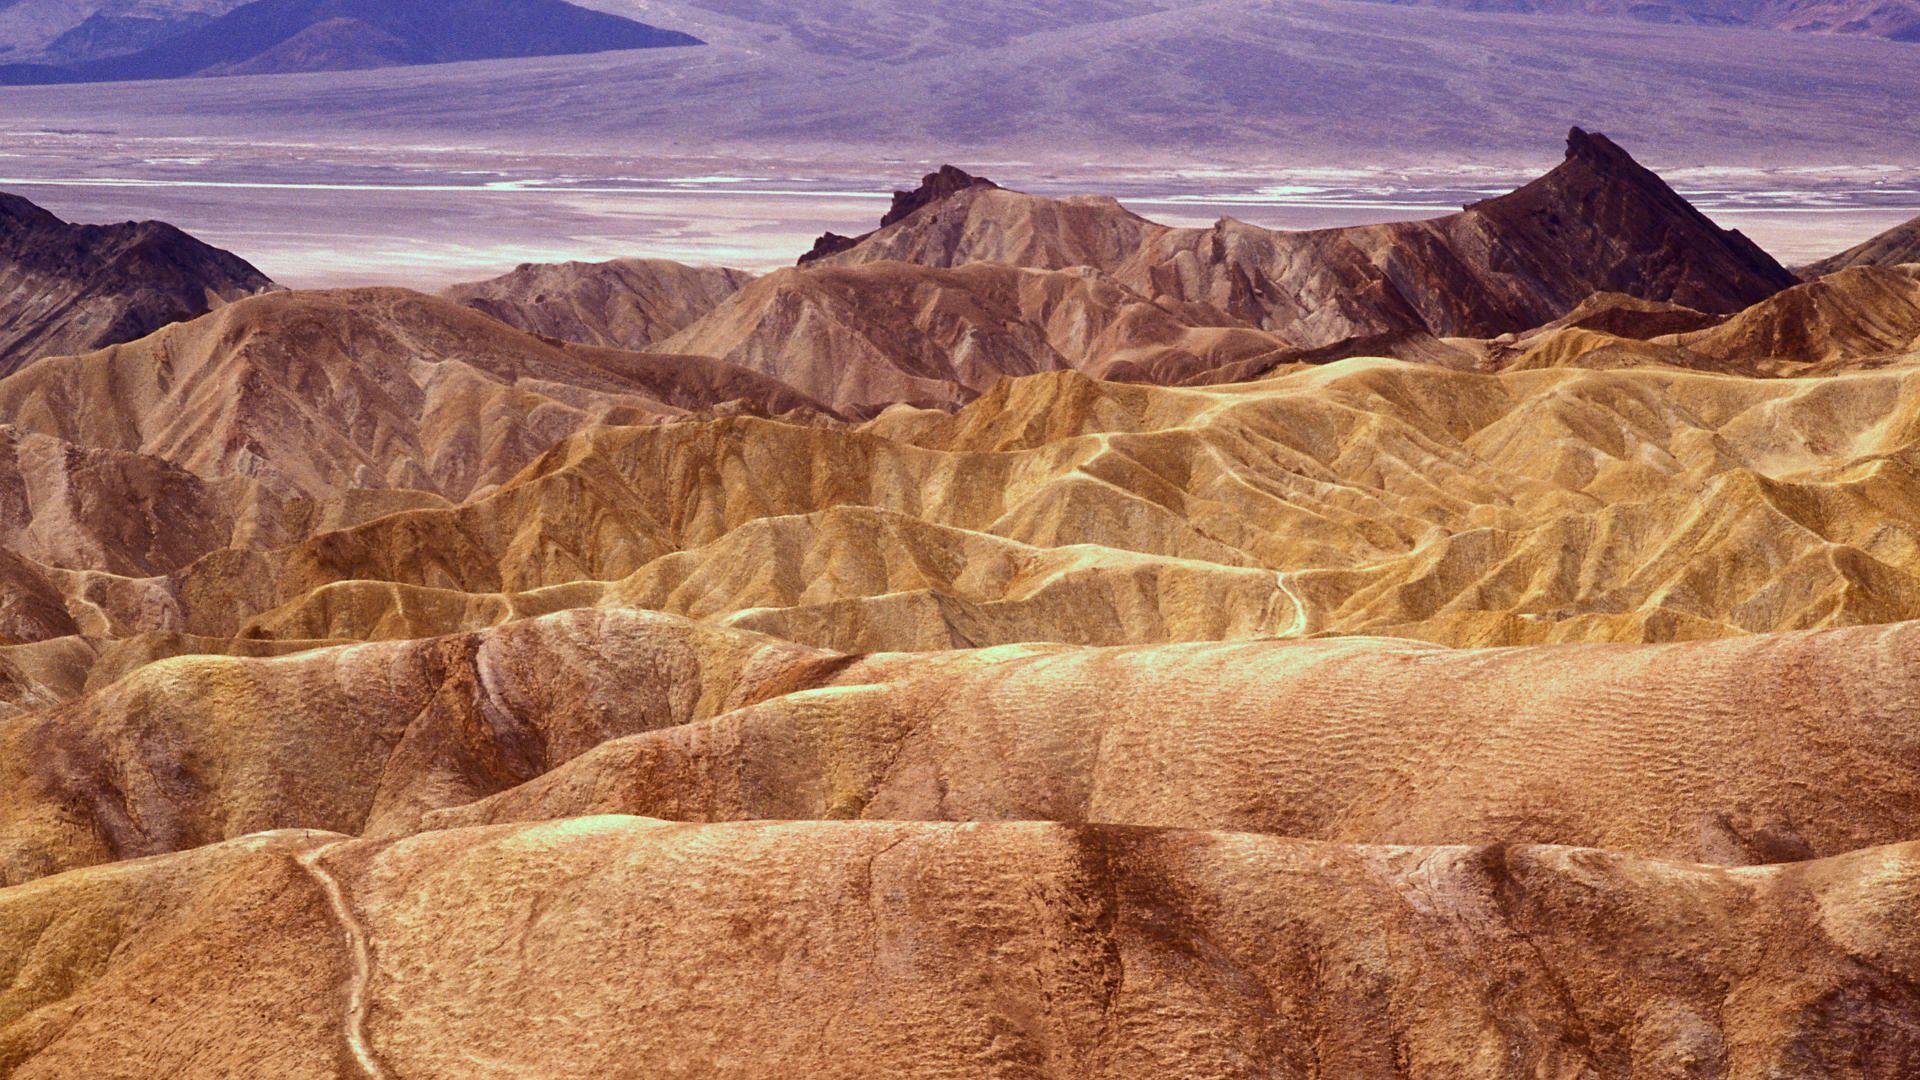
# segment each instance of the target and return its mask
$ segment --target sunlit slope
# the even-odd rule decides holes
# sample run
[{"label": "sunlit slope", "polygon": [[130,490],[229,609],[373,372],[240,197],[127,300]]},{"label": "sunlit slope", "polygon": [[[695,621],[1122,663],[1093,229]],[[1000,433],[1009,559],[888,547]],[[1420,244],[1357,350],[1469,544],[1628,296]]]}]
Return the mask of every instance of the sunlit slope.
[{"label": "sunlit slope", "polygon": [[[99,585],[153,596],[169,627],[199,634],[310,637],[415,636],[585,604],[634,605],[753,625],[832,647],[923,648],[1040,639],[1098,644],[1265,634],[1292,621],[1274,575],[1284,573],[1313,633],[1392,633],[1450,644],[1679,639],[1920,617],[1920,544],[1916,544],[1916,371],[1903,367],[1815,379],[1752,379],[1659,368],[1472,373],[1360,358],[1250,384],[1195,390],[1098,383],[1069,372],[1004,382],[956,415],[897,409],[858,429],[737,418],[591,431],[562,442],[494,493],[454,508],[406,510],[275,550],[217,552],[162,580]],[[834,619],[810,619],[818,605],[840,605]]]},{"label": "sunlit slope", "polygon": [[[701,1075],[755,1077],[781,1073],[1010,1075],[1075,1077],[1312,1075],[1900,1075],[1913,1056],[1915,942],[1904,916],[1916,902],[1916,853],[1907,845],[1792,866],[1733,871],[1578,849],[1526,847],[1353,848],[1250,835],[1026,823],[993,825],[801,823],[679,825],[633,818],[592,818],[552,824],[443,832],[384,844],[286,832],[0,891],[0,1065],[19,1077],[132,1076],[211,1070],[307,1077],[368,1074],[504,1076],[609,1074],[642,1062],[698,1062]],[[74,973],[56,984],[31,977],[44,968]]]}]

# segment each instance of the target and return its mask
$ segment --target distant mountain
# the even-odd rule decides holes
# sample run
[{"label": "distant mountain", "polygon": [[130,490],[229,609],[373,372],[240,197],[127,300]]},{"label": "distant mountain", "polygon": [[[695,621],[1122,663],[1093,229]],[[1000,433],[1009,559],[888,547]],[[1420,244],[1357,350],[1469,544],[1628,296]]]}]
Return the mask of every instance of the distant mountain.
[{"label": "distant mountain", "polygon": [[1506,12],[1529,14],[1616,17],[1654,23],[1767,29],[1814,33],[1832,33],[1881,37],[1901,41],[1920,41],[1920,3],[1915,0],[1669,0],[1662,2],[1643,0],[1377,0],[1377,2],[1445,8],[1479,13]]},{"label": "distant mountain", "polygon": [[1223,218],[1212,227],[1177,229],[1147,221],[1107,198],[1048,199],[935,173],[923,189],[938,198],[905,197],[912,210],[849,246],[811,261],[812,266],[900,261],[941,268],[988,261],[1051,270],[1090,266],[1153,302],[1204,305],[1247,327],[1272,332],[1292,347],[1313,349],[1354,340],[1381,342],[1426,336],[1487,337],[1529,329],[1560,317],[1596,292],[1613,292],[1719,314],[1737,311],[1796,284],[1797,278],[1737,231],[1722,230],[1608,138],[1575,128],[1563,164],[1514,192],[1439,219],[1301,232],[1274,231]]},{"label": "distant mountain", "polygon": [[12,0],[0,3],[0,56],[9,62],[57,65],[77,63],[135,52],[190,29],[240,6],[246,0]]},{"label": "distant mountain", "polygon": [[49,44],[42,59],[55,64],[81,63],[138,52],[212,21],[214,16],[205,13],[187,12],[169,16],[127,15],[112,15],[96,12],[79,25],[65,32]]},{"label": "distant mountain", "polygon": [[[201,76],[331,71],[492,59],[575,54],[702,44],[698,38],[555,0],[257,0],[126,55],[74,63],[0,65],[0,84],[21,85],[149,80]],[[95,33],[107,36],[152,32],[116,24],[97,26]]]},{"label": "distant mountain", "polygon": [[1882,233],[1846,251],[1803,268],[1802,275],[1811,279],[1853,266],[1875,266],[1888,267],[1911,263],[1920,263],[1920,218],[1915,218]]},{"label": "distant mountain", "polygon": [[70,224],[22,198],[0,193],[0,374],[8,373],[39,357],[82,352],[142,337],[168,324],[197,317],[219,304],[273,288],[273,283],[257,269],[231,253],[210,246],[168,224],[152,221],[101,226]]}]

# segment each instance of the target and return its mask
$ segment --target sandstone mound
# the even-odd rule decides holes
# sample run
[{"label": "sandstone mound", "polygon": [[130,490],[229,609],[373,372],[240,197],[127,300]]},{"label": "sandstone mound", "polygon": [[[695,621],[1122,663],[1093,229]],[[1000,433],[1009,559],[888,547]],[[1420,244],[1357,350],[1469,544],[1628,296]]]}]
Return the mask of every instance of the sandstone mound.
[{"label": "sandstone mound", "polygon": [[[1910,366],[1815,380],[1748,379],[1667,369],[1465,372],[1385,360],[1350,360],[1237,386],[1177,389],[1097,383],[1070,371],[1011,381],[952,416],[893,410],[861,430],[740,418],[588,431],[556,446],[499,489],[456,507],[408,509],[269,551],[220,550],[152,584],[99,583],[115,611],[162,602],[174,629],[205,635],[357,636],[448,631],[573,604],[632,601],[720,620],[737,617],[836,647],[920,648],[947,641],[985,645],[1059,636],[1071,609],[979,621],[977,605],[1026,600],[1069,583],[1045,568],[1126,579],[1058,592],[1099,606],[1082,641],[1167,640],[1204,624],[1256,634],[1273,590],[1246,569],[1288,573],[1322,633],[1393,633],[1457,645],[1610,640],[1666,640],[1920,618],[1920,491],[1904,456],[1916,433]],[[776,612],[843,602],[844,634]],[[1198,597],[1245,594],[1212,623],[1182,614]],[[1017,556],[1024,548],[1103,547],[1114,556]],[[835,532],[834,515],[856,507],[883,515]],[[898,589],[925,590],[926,602],[901,600]]]},{"label": "sandstone mound", "polygon": [[282,658],[182,656],[143,666],[121,680],[59,707],[12,718],[0,730],[5,796],[0,796],[0,881],[10,884],[71,867],[182,849],[268,828],[295,827],[352,831],[406,827],[422,811],[459,804],[523,782],[608,739],[650,728],[676,726],[825,678],[843,659],[755,635],[708,630],[658,614],[578,612],[515,624],[483,635],[317,650]]},{"label": "sandstone mound", "polygon": [[753,279],[751,273],[715,267],[697,267],[656,259],[621,259],[602,263],[527,264],[495,279],[452,286],[442,296],[529,332],[574,343],[636,351],[646,349],[686,327]]},{"label": "sandstone mound", "polygon": [[1646,300],[1620,293],[1601,292],[1587,298],[1562,317],[1543,324],[1539,331],[1570,329],[1598,332],[1633,340],[1647,340],[1665,335],[1704,330],[1720,323],[1724,316],[1710,314],[1674,303]]},{"label": "sandstone mound", "polygon": [[1674,343],[1715,360],[1743,359],[1782,373],[1869,365],[1920,351],[1920,267],[1893,269],[1864,265],[1845,269],[1785,291],[1732,317],[1715,327],[1676,336]]},{"label": "sandstone mound", "polygon": [[[802,823],[684,826],[631,818],[590,818],[545,825],[445,832],[379,845],[282,832],[120,867],[82,871],[0,893],[0,972],[16,988],[0,999],[0,1064],[18,1076],[138,1076],[206,1069],[294,1076],[437,1074],[455,1059],[469,1076],[594,1075],[645,1061],[698,1062],[702,1075],[753,1077],[782,1073],[1082,1076],[1334,1074],[1343,1075],[1899,1075],[1913,1062],[1916,947],[1905,913],[1917,903],[1915,853],[1904,845],[1787,867],[1733,872],[1577,849],[1526,847],[1354,848],[1232,834],[1028,824],[981,825]],[[58,984],[21,977],[36,968],[77,972]]]},{"label": "sandstone mound", "polygon": [[1174,645],[1105,650],[1020,645],[969,653],[876,656],[844,669],[832,687],[792,694],[701,723],[612,741],[519,788],[427,819],[433,828],[623,812],[681,820],[785,819],[1044,820],[1211,828],[1363,843],[1511,842],[1573,844],[1719,864],[1792,861],[1896,841],[1920,828],[1920,786],[1910,776],[1915,751],[1903,725],[1920,689],[1906,669],[1920,626],[1902,625],[1700,643],[1456,651],[1379,639]]},{"label": "sandstone mound", "polygon": [[1834,854],[1912,834],[1920,815],[1913,746],[1903,726],[1917,699],[1909,659],[1920,623],[1653,646],[1557,646],[1468,652],[1378,639],[1178,644],[1101,650],[1053,645],[850,657],[653,614],[573,611],[452,638],[311,650],[280,658],[181,657],[144,666],[63,706],[16,715],[0,731],[7,796],[0,803],[0,872],[10,884],[82,865],[188,848],[260,829],[296,827],[382,834],[619,811],[691,821],[760,818],[1030,819],[1212,828],[1364,843],[1562,842],[1713,863],[1779,862]]},{"label": "sandstone mound", "polygon": [[716,360],[590,350],[546,342],[457,305],[396,288],[271,294],[227,306],[211,315],[102,352],[52,359],[0,381],[0,412],[17,427],[88,446],[151,454],[204,477],[249,476],[290,495],[333,496],[354,488],[411,488],[457,498],[506,479],[557,439],[595,423],[646,423],[733,403],[757,413],[824,410],[780,383]]},{"label": "sandstone mound", "polygon": [[194,318],[221,304],[271,288],[273,284],[255,268],[233,254],[207,245],[165,223],[151,221],[104,226],[70,224],[16,196],[0,193],[0,376],[43,356],[81,352],[139,338],[168,324]]}]

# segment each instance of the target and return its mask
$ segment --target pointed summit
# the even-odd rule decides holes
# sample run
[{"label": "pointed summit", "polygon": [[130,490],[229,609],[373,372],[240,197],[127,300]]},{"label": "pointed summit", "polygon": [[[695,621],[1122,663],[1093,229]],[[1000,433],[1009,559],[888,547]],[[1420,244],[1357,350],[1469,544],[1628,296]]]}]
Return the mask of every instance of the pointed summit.
[{"label": "pointed summit", "polygon": [[1520,189],[1438,219],[1312,231],[1277,231],[1227,219],[1207,229],[1172,229],[1140,218],[1108,198],[1053,199],[988,188],[958,169],[931,174],[916,192],[898,194],[885,226],[858,239],[824,236],[805,262],[831,256],[834,263],[910,262],[937,268],[989,261],[1051,271],[1090,266],[1149,299],[1202,305],[1226,322],[1279,334],[1291,348],[1334,355],[1364,342],[1429,340],[1433,337],[1489,337],[1532,329],[1565,315],[1595,293],[1613,293],[1719,315],[1738,311],[1798,283],[1795,276],[1737,231],[1722,229],[1605,135],[1576,128],[1568,134],[1566,160]]},{"label": "pointed summit", "polygon": [[1623,162],[1637,167],[1638,163],[1624,150],[1603,134],[1588,132],[1577,126],[1570,129],[1567,139],[1566,157],[1570,160],[1577,159],[1597,164],[1616,163]]},{"label": "pointed summit", "polygon": [[1560,166],[1512,193],[1475,204],[1452,221],[1498,244],[1519,271],[1541,280],[1557,304],[1573,305],[1594,292],[1620,292],[1646,300],[1669,301],[1709,313],[1734,313],[1797,283],[1798,278],[1738,231],[1721,228],[1606,135],[1574,127],[1568,135],[1566,158]]}]

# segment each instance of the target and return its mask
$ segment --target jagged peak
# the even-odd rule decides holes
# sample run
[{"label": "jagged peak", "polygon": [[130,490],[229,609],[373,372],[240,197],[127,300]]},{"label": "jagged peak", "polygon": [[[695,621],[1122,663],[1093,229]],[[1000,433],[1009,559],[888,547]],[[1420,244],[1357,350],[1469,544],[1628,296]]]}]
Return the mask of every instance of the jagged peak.
[{"label": "jagged peak", "polygon": [[975,176],[951,164],[944,164],[937,170],[925,175],[913,191],[894,191],[891,208],[881,220],[880,227],[884,228],[908,217],[917,211],[967,189],[978,187],[998,188],[998,184],[986,178]]},{"label": "jagged peak", "polygon": [[978,188],[998,189],[999,185],[989,179],[971,174],[951,164],[943,164],[940,168],[923,176],[919,185],[911,191],[894,191],[891,205],[876,230],[854,237],[828,232],[817,238],[811,250],[801,256],[798,262],[803,265],[847,251],[877,232],[898,223],[927,207],[943,201],[963,191]]},{"label": "jagged peak", "polygon": [[1594,164],[1626,164],[1639,167],[1639,163],[1625,150],[1604,134],[1597,132],[1589,132],[1575,125],[1570,130],[1567,137],[1566,158],[1570,160],[1579,160]]}]

